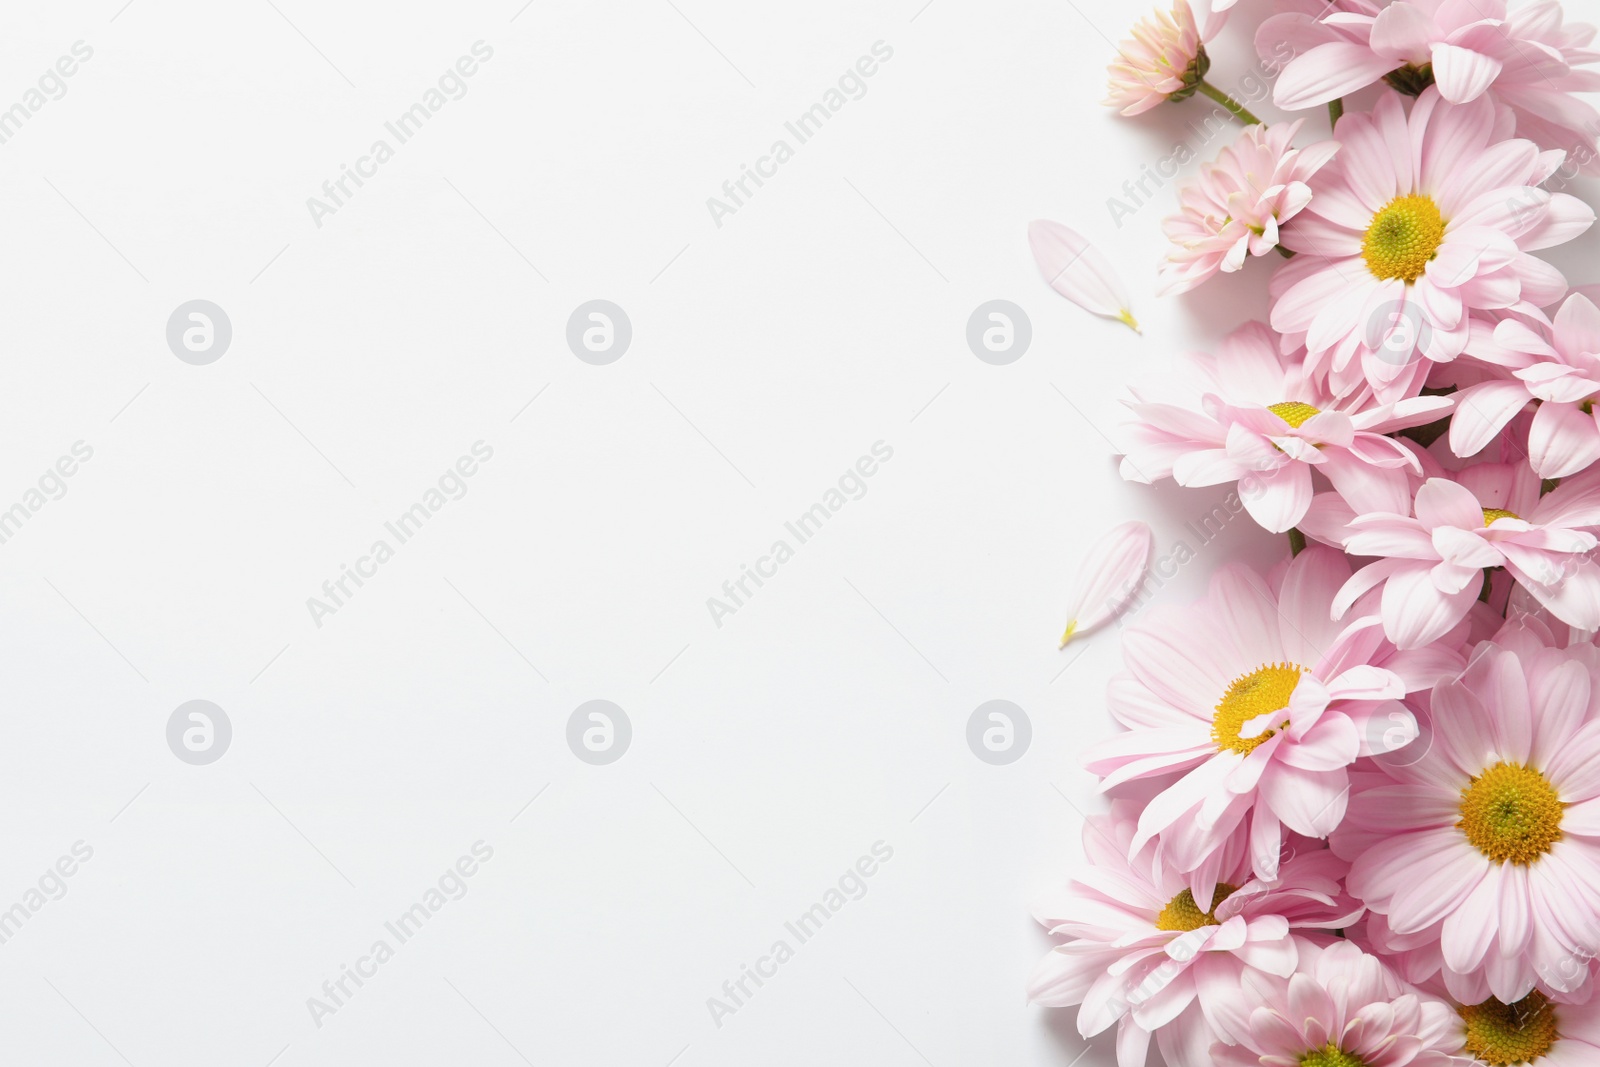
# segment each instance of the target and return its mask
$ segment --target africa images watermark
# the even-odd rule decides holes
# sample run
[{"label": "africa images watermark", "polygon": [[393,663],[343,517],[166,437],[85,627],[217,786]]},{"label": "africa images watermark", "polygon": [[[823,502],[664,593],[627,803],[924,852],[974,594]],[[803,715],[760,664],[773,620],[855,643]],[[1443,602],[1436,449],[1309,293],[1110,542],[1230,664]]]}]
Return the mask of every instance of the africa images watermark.
[{"label": "africa images watermark", "polygon": [[394,142],[392,146],[387,138],[380,137],[370,145],[367,153],[357,158],[353,167],[341,162],[340,175],[324,182],[322,188],[323,199],[312,195],[305,203],[316,228],[321,229],[325,217],[335,214],[365,185],[365,181],[376,176],[380,166],[390,161],[396,154],[396,147],[408,143],[449,101],[462,99],[468,92],[468,79],[477,73],[482,63],[487,63],[494,55],[494,49],[481,39],[471,44],[470,55],[462,55],[438,77],[436,85],[426,89],[419,100],[383,126]]},{"label": "africa images watermark", "polygon": [[376,939],[366,953],[356,959],[354,965],[342,964],[338,976],[324,981],[319,995],[307,997],[306,1005],[316,1028],[321,1029],[326,1019],[341,1010],[367,982],[377,976],[380,967],[394,958],[398,947],[407,943],[437,914],[449,903],[463,899],[469,890],[468,881],[494,856],[494,849],[481,839],[470,845],[470,854],[463,854],[439,876],[435,885],[429,886],[417,901],[393,920],[383,923],[387,936]]},{"label": "africa images watermark", "polygon": [[777,175],[779,167],[793,158],[797,147],[806,143],[850,100],[861,100],[868,91],[867,80],[877,73],[881,63],[887,63],[894,55],[894,48],[880,39],[872,44],[869,54],[862,55],[838,77],[836,85],[827,89],[819,102],[813,104],[794,119],[783,124],[788,138],[780,137],[770,145],[766,153],[757,158],[754,165],[742,164],[739,175],[723,182],[720,196],[707,197],[706,205],[712,221],[720,229],[726,216],[734,215],[770,179]]},{"label": "africa images watermark", "polygon": [[1111,603],[1121,603],[1126,597],[1126,607],[1116,614],[1118,629],[1127,626],[1184,567],[1198,556],[1200,551],[1217,539],[1246,509],[1245,501],[1263,491],[1259,478],[1253,473],[1247,475],[1217,504],[1204,514],[1185,523],[1184,536],[1177,539],[1169,550],[1155,557],[1146,573],[1136,582],[1127,582],[1107,600]]},{"label": "africa images watermark", "polygon": [[868,489],[867,483],[894,454],[894,449],[881,439],[871,445],[870,454],[859,457],[853,466],[840,475],[835,485],[825,490],[820,500],[792,520],[785,522],[784,529],[788,536],[776,539],[765,554],[758,557],[753,565],[742,564],[739,575],[722,583],[722,596],[707,597],[706,605],[715,628],[721,629],[726,617],[737,613],[769,579],[777,575],[779,567],[794,557],[797,546],[805,544],[836,514],[849,502],[864,497]]},{"label": "africa images watermark", "polygon": [[37,79],[36,86],[26,90],[18,102],[0,111],[0,145],[9,142],[32,116],[38,113],[50,102],[62,99],[68,92],[67,80],[78,72],[82,63],[87,63],[94,55],[93,48],[80,39],[71,45],[69,54],[60,56],[53,66],[45,70]]},{"label": "africa images watermark", "polygon": [[449,502],[463,498],[468,492],[468,481],[494,456],[494,448],[482,440],[473,443],[468,454],[463,454],[424,492],[419,500],[395,518],[384,523],[385,532],[394,540],[383,537],[377,538],[353,564],[340,564],[340,574],[323,582],[321,598],[314,595],[306,599],[306,607],[316,628],[321,629],[326,617],[338,613],[370,579],[377,575],[380,567],[396,555],[397,548],[409,542],[433,516],[441,511]]},{"label": "africa images watermark", "polygon": [[778,937],[765,953],[757,958],[753,966],[741,963],[738,977],[723,981],[721,996],[707,997],[706,1004],[713,1024],[718,1029],[742,1008],[767,981],[776,977],[781,966],[794,958],[798,947],[810,941],[830,919],[852,901],[859,901],[867,894],[870,879],[894,856],[894,848],[881,839],[871,844],[870,855],[863,855],[841,874],[834,885],[828,887],[818,900],[793,920],[784,923],[785,937]]},{"label": "africa images watermark", "polygon": [[39,876],[35,886],[28,888],[17,902],[0,912],[0,944],[8,943],[34,915],[51,902],[58,901],[66,896],[69,888],[67,880],[77,873],[81,865],[88,862],[94,855],[94,848],[81,839],[72,844],[69,853],[61,856]]},{"label": "africa images watermark", "polygon": [[35,486],[25,490],[19,501],[0,511],[0,544],[8,543],[21,529],[28,520],[48,503],[63,498],[68,490],[67,480],[77,473],[81,464],[88,462],[94,454],[93,447],[80,439],[72,445],[69,453],[61,456],[40,475]]}]

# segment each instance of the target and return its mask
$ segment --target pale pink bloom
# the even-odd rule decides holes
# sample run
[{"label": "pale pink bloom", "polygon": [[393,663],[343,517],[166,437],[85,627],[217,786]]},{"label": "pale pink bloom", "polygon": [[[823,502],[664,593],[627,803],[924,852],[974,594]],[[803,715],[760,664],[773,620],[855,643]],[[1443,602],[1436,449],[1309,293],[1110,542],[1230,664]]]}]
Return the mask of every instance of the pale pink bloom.
[{"label": "pale pink bloom", "polygon": [[1579,68],[1600,60],[1600,54],[1590,47],[1596,29],[1586,24],[1565,25],[1558,0],[1540,0],[1510,8],[1506,0],[1415,0],[1388,4],[1356,0],[1338,5],[1324,5],[1321,13],[1288,12],[1264,20],[1256,35],[1257,48],[1265,57],[1286,43],[1299,54],[1284,69],[1275,87],[1274,102],[1290,111],[1317,106],[1382,80],[1413,95],[1433,83],[1450,103],[1467,103],[1488,92],[1515,112],[1518,132],[1542,146],[1580,154],[1577,163],[1592,167],[1600,113],[1575,94],[1600,88],[1600,74]]},{"label": "pale pink bloom", "polygon": [[1456,1055],[1465,1043],[1459,1017],[1448,1004],[1408,989],[1375,957],[1344,941],[1302,949],[1299,970],[1286,981],[1248,974],[1227,1010],[1240,1018],[1238,1044],[1215,1044],[1210,1052],[1215,1067],[1279,1067],[1360,1064],[1364,1067],[1443,1067],[1464,1061]]},{"label": "pale pink bloom", "polygon": [[1177,404],[1148,402],[1144,396],[1129,406],[1139,421],[1128,424],[1128,448],[1120,469],[1124,478],[1147,483],[1166,476],[1187,487],[1237,482],[1240,501],[1262,528],[1283,533],[1301,522],[1313,497],[1312,471],[1320,471],[1346,498],[1364,510],[1404,509],[1412,492],[1408,473],[1421,477],[1417,458],[1387,433],[1435,421],[1451,411],[1450,397],[1415,397],[1380,405],[1367,394],[1337,399],[1307,375],[1300,361],[1280,355],[1278,338],[1262,323],[1249,323],[1225,337],[1215,354],[1189,353],[1198,381]]},{"label": "pale pink bloom", "polygon": [[1566,242],[1590,227],[1595,213],[1576,198],[1536,187],[1561,163],[1561,152],[1542,152],[1530,141],[1509,138],[1509,115],[1502,121],[1486,97],[1465,105],[1449,105],[1431,88],[1417,100],[1408,116],[1398,94],[1385,92],[1371,114],[1349,113],[1339,121],[1340,154],[1312,178],[1313,201],[1281,229],[1281,244],[1299,253],[1273,277],[1271,324],[1282,333],[1304,337],[1310,369],[1341,395],[1368,384],[1385,400],[1418,393],[1432,363],[1454,360],[1465,348],[1474,312],[1534,313],[1565,295],[1565,280],[1557,269],[1527,253]]},{"label": "pale pink bloom", "polygon": [[1201,34],[1187,0],[1176,0],[1171,13],[1159,11],[1135,24],[1132,39],[1124,40],[1118,48],[1119,58],[1108,66],[1110,96],[1103,102],[1127,116],[1143,113],[1174,97],[1180,99],[1193,93],[1206,64]]},{"label": "pale pink bloom", "polygon": [[1119,800],[1108,815],[1089,816],[1083,835],[1084,851],[1091,864],[1060,895],[1036,908],[1036,918],[1055,935],[1068,939],[1044,957],[1028,985],[1030,1001],[1049,1006],[1079,1005],[1078,1029],[1086,1038],[1116,1025],[1119,1067],[1143,1067],[1152,1031],[1169,1063],[1196,1063],[1216,1036],[1206,1018],[1224,1001],[1236,997],[1243,974],[1254,970],[1281,977],[1293,973],[1303,939],[1291,932],[1331,930],[1352,923],[1361,912],[1340,889],[1343,862],[1325,849],[1309,850],[1282,863],[1281,877],[1270,884],[1253,878],[1242,846],[1223,852],[1203,875],[1183,876],[1169,869],[1154,844],[1133,850],[1136,804]]},{"label": "pale pink bloom", "polygon": [[1226,566],[1213,577],[1207,599],[1191,605],[1165,608],[1128,630],[1123,644],[1127,673],[1114,677],[1106,694],[1109,709],[1128,730],[1087,750],[1083,764],[1109,789],[1133,780],[1156,778],[1163,789],[1141,812],[1135,849],[1158,837],[1166,858],[1180,871],[1198,870],[1240,833],[1249,815],[1249,846],[1258,876],[1274,877],[1285,828],[1308,837],[1325,838],[1344,816],[1348,768],[1358,757],[1402,747],[1417,735],[1414,719],[1397,699],[1438,676],[1390,662],[1395,652],[1382,638],[1376,618],[1340,625],[1329,618],[1329,605],[1350,574],[1348,561],[1332,550],[1315,546],[1288,564],[1277,591],[1241,564]]},{"label": "pale pink bloom", "polygon": [[1506,1063],[1505,1058],[1473,1055],[1472,1027],[1476,1026],[1492,1036],[1482,1044],[1488,1049],[1501,1048],[1513,1040],[1522,1048],[1545,1050],[1517,1062],[1541,1067],[1591,1067],[1600,1062],[1600,1013],[1591,1005],[1580,1006],[1569,999],[1536,992],[1523,1000],[1507,1004],[1495,999],[1450,1001],[1459,1015],[1457,1029],[1468,1041],[1464,1057],[1453,1062],[1462,1065],[1477,1063]]},{"label": "pale pink bloom", "polygon": [[1267,127],[1255,124],[1245,129],[1234,143],[1222,149],[1215,161],[1202,166],[1196,178],[1179,189],[1180,212],[1166,219],[1163,228],[1173,246],[1161,267],[1162,294],[1187,293],[1217,273],[1239,271],[1248,257],[1269,254],[1278,244],[1279,226],[1302,210],[1313,195],[1307,182],[1340,147],[1336,141],[1322,141],[1300,150],[1291,146],[1301,121]]},{"label": "pale pink bloom", "polygon": [[1517,44],[1499,57],[1504,65],[1491,90],[1497,101],[1510,106],[1516,116],[1518,133],[1545,147],[1566,150],[1569,164],[1591,174],[1600,173],[1600,155],[1595,150],[1600,128],[1600,112],[1578,94],[1600,90],[1600,72],[1578,69],[1600,61],[1600,52],[1593,47],[1596,27],[1585,23],[1565,24],[1562,6],[1557,0],[1538,0],[1512,7],[1506,20],[1506,40]]},{"label": "pale pink bloom", "polygon": [[1590,982],[1588,963],[1600,950],[1600,691],[1596,685],[1600,654],[1595,648],[1503,648],[1487,642],[1477,648],[1461,677],[1438,684],[1432,695],[1432,746],[1415,762],[1384,764],[1386,781],[1357,776],[1346,825],[1333,835],[1333,849],[1353,862],[1347,886],[1372,909],[1384,915],[1387,932],[1403,937],[1437,931],[1445,980],[1456,998],[1472,1004],[1484,985],[1500,1000],[1512,1004],[1536,988],[1561,995],[1579,990]]},{"label": "pale pink bloom", "polygon": [[1532,400],[1540,403],[1529,427],[1528,457],[1534,471],[1544,478],[1562,478],[1582,471],[1600,459],[1600,418],[1594,408],[1600,397],[1600,310],[1584,295],[1573,293],[1563,303],[1550,329],[1536,329],[1519,320],[1507,319],[1492,328],[1476,328],[1466,352],[1477,359],[1503,367],[1511,375],[1509,379],[1488,380],[1459,390],[1457,414],[1451,425],[1450,445],[1458,455],[1471,455],[1482,449]]},{"label": "pale pink bloom", "polygon": [[1480,464],[1457,473],[1457,481],[1431,477],[1418,488],[1411,514],[1371,513],[1354,517],[1340,540],[1351,555],[1384,557],[1356,572],[1333,601],[1334,617],[1341,617],[1357,599],[1382,584],[1381,615],[1388,638],[1402,649],[1429,645],[1460,623],[1479,596],[1486,568],[1502,567],[1560,620],[1586,630],[1600,629],[1600,566],[1586,556],[1598,543],[1590,529],[1600,524],[1600,481],[1593,477],[1572,480],[1541,497],[1541,479],[1525,464]]},{"label": "pale pink bloom", "polygon": [[1093,545],[1082,562],[1068,602],[1069,621],[1061,641],[1063,647],[1075,636],[1089,633],[1121,613],[1139,590],[1147,574],[1154,549],[1154,535],[1146,523],[1133,521],[1115,527]]},{"label": "pale pink bloom", "polygon": [[1140,328],[1132,312],[1126,289],[1117,273],[1101,252],[1075,231],[1059,223],[1047,220],[1035,220],[1029,224],[1029,242],[1037,265],[1046,282],[1060,294],[1091,313],[1120,321],[1140,333]]}]

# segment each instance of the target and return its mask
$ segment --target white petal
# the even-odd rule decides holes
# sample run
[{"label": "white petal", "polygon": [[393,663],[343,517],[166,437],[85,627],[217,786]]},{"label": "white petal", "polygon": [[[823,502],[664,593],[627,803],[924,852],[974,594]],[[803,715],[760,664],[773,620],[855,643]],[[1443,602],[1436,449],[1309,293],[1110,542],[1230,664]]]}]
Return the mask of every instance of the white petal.
[{"label": "white petal", "polygon": [[1106,258],[1082,236],[1062,224],[1046,220],[1036,220],[1029,224],[1029,241],[1037,264],[1044,278],[1058,293],[1092,313],[1121,321],[1139,332],[1125,288]]},{"label": "white petal", "polygon": [[1147,573],[1154,548],[1154,538],[1150,527],[1143,522],[1133,521],[1115,527],[1098,541],[1083,560],[1069,600],[1069,622],[1061,642],[1063,646],[1075,636],[1093,630],[1121,613],[1138,592]]}]

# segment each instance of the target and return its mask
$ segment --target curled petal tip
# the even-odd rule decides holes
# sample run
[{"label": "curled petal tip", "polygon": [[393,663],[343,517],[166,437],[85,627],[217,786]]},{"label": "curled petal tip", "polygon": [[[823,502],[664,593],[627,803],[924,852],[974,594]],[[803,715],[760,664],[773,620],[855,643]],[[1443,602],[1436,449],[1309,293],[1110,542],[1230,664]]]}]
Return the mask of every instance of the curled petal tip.
[{"label": "curled petal tip", "polygon": [[1081,563],[1069,600],[1068,614],[1071,621],[1061,639],[1061,648],[1079,634],[1087,634],[1122,614],[1137,595],[1146,578],[1154,548],[1153,533],[1147,524],[1135,521],[1122,524],[1107,532],[1090,549]]},{"label": "curled petal tip", "polygon": [[1060,640],[1059,648],[1064,649],[1073,637],[1077,629],[1078,624],[1076,618],[1067,625],[1067,627]]}]

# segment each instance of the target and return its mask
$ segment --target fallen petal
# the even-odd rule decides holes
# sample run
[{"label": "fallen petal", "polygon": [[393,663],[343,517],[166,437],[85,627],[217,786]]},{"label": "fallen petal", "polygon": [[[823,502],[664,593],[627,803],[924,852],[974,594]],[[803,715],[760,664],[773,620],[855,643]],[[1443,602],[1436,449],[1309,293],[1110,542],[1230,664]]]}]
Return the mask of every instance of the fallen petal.
[{"label": "fallen petal", "polygon": [[1037,265],[1048,284],[1063,296],[1094,314],[1124,322],[1136,332],[1142,332],[1132,313],[1129,299],[1122,282],[1102,253],[1076,232],[1062,224],[1046,220],[1036,220],[1029,224],[1029,240]]},{"label": "fallen petal", "polygon": [[1148,571],[1154,548],[1153,532],[1145,522],[1133,521],[1114,527],[1093,546],[1081,564],[1073,590],[1069,597],[1069,622],[1061,641],[1062,648],[1074,637],[1094,630],[1121,613],[1138,592]]}]

